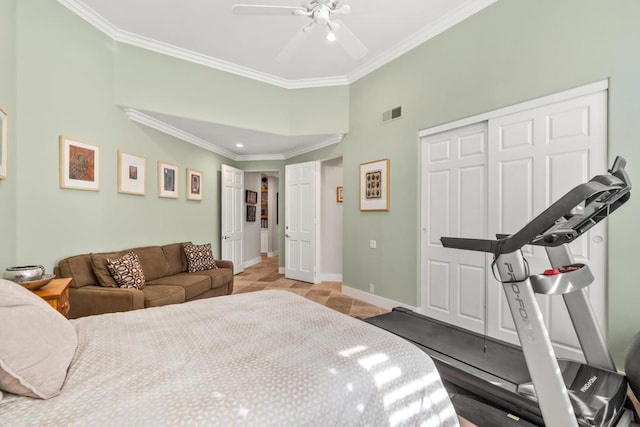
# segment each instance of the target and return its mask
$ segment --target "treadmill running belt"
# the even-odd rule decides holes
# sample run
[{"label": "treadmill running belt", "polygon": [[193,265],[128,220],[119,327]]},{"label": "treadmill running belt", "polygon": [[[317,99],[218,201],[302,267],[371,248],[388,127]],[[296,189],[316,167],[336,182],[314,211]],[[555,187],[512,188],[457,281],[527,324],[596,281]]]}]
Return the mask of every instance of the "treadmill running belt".
[{"label": "treadmill running belt", "polygon": [[[514,384],[523,384],[530,381],[530,376],[521,350],[471,332],[466,332],[458,328],[449,326],[442,323],[404,309],[388,313],[363,320],[395,334],[410,341],[450,357],[501,378]],[[485,343],[487,348],[484,352]]]}]

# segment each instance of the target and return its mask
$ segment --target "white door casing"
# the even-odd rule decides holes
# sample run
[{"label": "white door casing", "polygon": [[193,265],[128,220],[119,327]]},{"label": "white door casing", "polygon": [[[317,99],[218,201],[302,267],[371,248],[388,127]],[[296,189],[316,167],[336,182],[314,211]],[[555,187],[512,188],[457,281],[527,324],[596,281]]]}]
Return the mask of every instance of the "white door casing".
[{"label": "white door casing", "polygon": [[311,283],[319,283],[320,259],[320,238],[319,234],[320,218],[320,162],[309,162],[285,166],[285,186],[286,190],[285,205],[285,277]]},{"label": "white door casing", "polygon": [[222,165],[221,170],[222,179],[221,204],[221,245],[222,259],[231,260],[234,264],[234,274],[238,274],[244,270],[243,248],[244,234],[244,217],[243,204],[244,182],[244,171],[227,165]]},{"label": "white door casing", "polygon": [[[422,168],[421,311],[428,316],[509,342],[518,343],[501,285],[496,282],[490,270],[492,255],[485,255],[484,259],[460,258],[461,254],[474,252],[441,248],[439,236],[495,238],[495,233],[513,233],[573,187],[606,170],[606,147],[607,91],[601,91],[559,100],[555,96],[550,104],[519,110],[510,107],[510,112],[469,125],[422,137]],[[576,261],[589,264],[596,279],[589,289],[592,304],[603,331],[606,331],[606,224],[599,224],[570,246]],[[575,334],[561,297],[539,297],[542,311],[558,356],[582,360]],[[525,247],[522,252],[529,261],[531,274],[539,273],[550,266],[543,248]],[[484,127],[487,143],[485,151],[480,153],[480,136]],[[468,213],[472,206],[480,212]],[[477,278],[481,271],[485,276]]]}]

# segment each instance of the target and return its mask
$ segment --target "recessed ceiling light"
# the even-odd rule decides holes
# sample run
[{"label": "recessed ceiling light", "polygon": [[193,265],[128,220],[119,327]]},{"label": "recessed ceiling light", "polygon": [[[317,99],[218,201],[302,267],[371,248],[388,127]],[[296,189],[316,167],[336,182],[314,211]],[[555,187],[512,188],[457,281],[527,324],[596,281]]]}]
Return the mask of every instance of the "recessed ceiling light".
[{"label": "recessed ceiling light", "polygon": [[236,146],[238,148],[242,148],[243,146],[243,144],[241,143],[237,143]]}]

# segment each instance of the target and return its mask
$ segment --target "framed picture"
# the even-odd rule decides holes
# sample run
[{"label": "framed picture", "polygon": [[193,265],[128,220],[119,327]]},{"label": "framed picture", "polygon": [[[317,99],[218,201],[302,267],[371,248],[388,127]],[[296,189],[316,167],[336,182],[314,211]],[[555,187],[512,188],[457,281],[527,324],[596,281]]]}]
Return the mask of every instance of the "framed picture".
[{"label": "framed picture", "polygon": [[257,192],[251,191],[252,190],[247,190],[245,191],[246,195],[246,203],[252,204],[256,204],[257,202]]},{"label": "framed picture", "polygon": [[203,188],[203,173],[200,171],[189,169],[187,169],[187,200],[202,200]]},{"label": "framed picture", "polygon": [[59,138],[60,160],[60,169],[59,184],[61,188],[99,191],[100,187],[100,147],[96,145],[90,144],[77,139],[61,135]]},{"label": "framed picture", "polygon": [[366,163],[360,164],[360,211],[389,211],[389,159],[382,159]]},{"label": "framed picture", "polygon": [[179,194],[179,189],[178,174],[179,170],[178,166],[160,161],[158,161],[158,196],[162,198],[178,198]]},{"label": "framed picture", "polygon": [[146,159],[142,157],[133,154],[118,150],[118,192],[121,193],[136,195],[146,195]]},{"label": "framed picture", "polygon": [[0,179],[7,179],[8,150],[8,117],[5,111],[0,108]]},{"label": "framed picture", "polygon": [[249,205],[249,203],[246,207],[246,221],[249,222],[255,222],[256,220],[256,206],[254,205]]},{"label": "framed picture", "polygon": [[343,186],[337,186],[336,191],[336,199],[337,203],[343,203]]}]

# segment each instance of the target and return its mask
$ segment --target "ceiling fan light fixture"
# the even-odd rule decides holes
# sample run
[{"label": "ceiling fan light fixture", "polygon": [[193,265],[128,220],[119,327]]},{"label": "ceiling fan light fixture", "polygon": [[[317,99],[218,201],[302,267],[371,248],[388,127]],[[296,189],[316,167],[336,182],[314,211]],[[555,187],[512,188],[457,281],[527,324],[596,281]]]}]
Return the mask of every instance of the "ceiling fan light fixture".
[{"label": "ceiling fan light fixture", "polygon": [[335,42],[337,39],[336,35],[333,31],[329,30],[326,35],[326,39],[330,42]]}]

